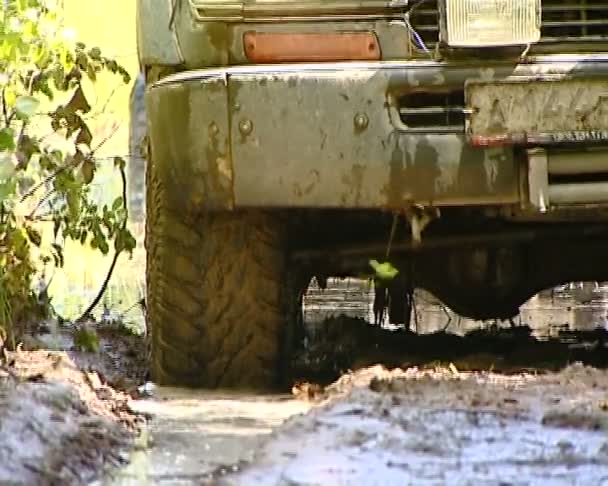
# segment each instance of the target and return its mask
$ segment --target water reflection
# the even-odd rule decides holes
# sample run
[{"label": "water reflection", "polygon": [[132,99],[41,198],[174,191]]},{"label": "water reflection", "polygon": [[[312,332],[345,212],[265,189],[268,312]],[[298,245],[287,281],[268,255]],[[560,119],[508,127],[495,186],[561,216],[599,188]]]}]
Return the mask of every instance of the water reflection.
[{"label": "water reflection", "polygon": [[[565,330],[590,330],[600,327],[608,328],[608,286],[593,284],[583,286],[579,285],[566,286],[550,291],[544,291],[530,299],[521,309],[521,313],[515,320],[516,324],[528,325],[539,338],[554,336]],[[327,290],[322,290],[313,282],[305,299],[305,318],[314,328],[328,317],[343,314],[353,317],[361,317],[373,323],[373,289],[370,283],[366,281],[350,279],[329,279]],[[413,317],[412,327],[420,333],[428,333],[444,330],[458,334],[463,334],[471,330],[492,325],[510,326],[510,322],[482,321],[462,318],[443,305],[429,293],[417,289],[415,296],[416,312]]]},{"label": "water reflection", "polygon": [[129,466],[119,471],[114,477],[97,484],[118,486],[147,485],[205,484],[210,475],[223,469],[229,470],[240,462],[251,462],[267,436],[288,418],[309,411],[311,403],[296,400],[290,396],[268,395],[249,395],[234,393],[217,393],[195,390],[162,387],[155,390],[153,398],[132,402],[134,410],[154,416],[146,431],[153,440],[145,448],[132,454]]}]

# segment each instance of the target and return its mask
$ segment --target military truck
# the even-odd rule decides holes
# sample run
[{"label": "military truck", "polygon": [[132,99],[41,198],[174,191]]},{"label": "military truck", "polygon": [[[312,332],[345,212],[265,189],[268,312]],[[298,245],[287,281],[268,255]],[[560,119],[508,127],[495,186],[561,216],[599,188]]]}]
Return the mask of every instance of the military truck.
[{"label": "military truck", "polygon": [[512,318],[525,301],[542,289],[570,281],[596,281],[608,279],[608,20],[607,0],[139,0],[137,25],[140,63],[145,76],[148,129],[146,223],[148,320],[152,331],[153,378],[161,383],[209,387],[269,387],[284,380],[290,357],[302,336],[302,297],[310,281],[370,273],[370,261],[389,262],[400,272],[387,284],[389,316],[394,323],[406,322],[411,288],[428,289],[458,313],[471,318]]}]

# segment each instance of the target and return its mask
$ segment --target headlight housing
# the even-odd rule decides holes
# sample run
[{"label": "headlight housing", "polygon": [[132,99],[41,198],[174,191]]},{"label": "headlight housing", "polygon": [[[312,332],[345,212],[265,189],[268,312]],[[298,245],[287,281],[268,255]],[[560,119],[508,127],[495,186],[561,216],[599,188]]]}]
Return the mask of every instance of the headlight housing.
[{"label": "headlight housing", "polygon": [[441,41],[451,47],[494,47],[516,45],[525,45],[537,42],[540,38],[541,0],[442,0],[441,5]]}]

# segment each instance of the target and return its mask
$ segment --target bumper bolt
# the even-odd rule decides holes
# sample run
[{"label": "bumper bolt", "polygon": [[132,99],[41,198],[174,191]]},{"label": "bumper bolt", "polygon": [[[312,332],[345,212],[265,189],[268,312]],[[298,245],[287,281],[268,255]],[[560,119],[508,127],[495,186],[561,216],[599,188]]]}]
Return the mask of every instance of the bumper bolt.
[{"label": "bumper bolt", "polygon": [[354,122],[355,128],[359,130],[363,130],[367,128],[369,124],[369,121],[368,116],[362,113],[357,113],[354,118]]},{"label": "bumper bolt", "polygon": [[253,128],[253,123],[248,119],[244,119],[239,122],[239,129],[242,135],[248,135],[252,132]]}]

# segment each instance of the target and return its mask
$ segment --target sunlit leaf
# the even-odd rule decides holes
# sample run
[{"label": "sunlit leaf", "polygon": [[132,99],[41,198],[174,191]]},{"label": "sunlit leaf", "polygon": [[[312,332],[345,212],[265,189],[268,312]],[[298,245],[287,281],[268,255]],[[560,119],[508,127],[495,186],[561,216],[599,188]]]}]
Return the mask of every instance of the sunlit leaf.
[{"label": "sunlit leaf", "polygon": [[396,277],[399,272],[390,262],[379,263],[377,260],[370,260],[369,263],[373,269],[377,277],[383,280],[391,280]]},{"label": "sunlit leaf", "polygon": [[5,150],[11,151],[15,149],[14,131],[10,128],[4,128],[0,130],[0,151],[7,151]]},{"label": "sunlit leaf", "polygon": [[18,96],[15,102],[15,109],[18,117],[26,120],[34,116],[40,104],[39,100],[32,96]]},{"label": "sunlit leaf", "polygon": [[5,152],[0,155],[0,180],[7,180],[15,175],[15,164],[12,157],[10,152]]},{"label": "sunlit leaf", "polygon": [[112,210],[115,211],[123,207],[124,203],[123,198],[121,197],[117,197],[114,201],[112,205]]},{"label": "sunlit leaf", "polygon": [[4,201],[10,199],[15,196],[16,190],[16,181],[17,180],[14,179],[3,182],[0,181],[0,201]]}]

